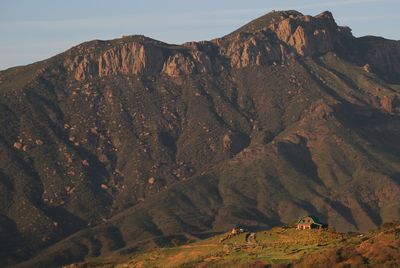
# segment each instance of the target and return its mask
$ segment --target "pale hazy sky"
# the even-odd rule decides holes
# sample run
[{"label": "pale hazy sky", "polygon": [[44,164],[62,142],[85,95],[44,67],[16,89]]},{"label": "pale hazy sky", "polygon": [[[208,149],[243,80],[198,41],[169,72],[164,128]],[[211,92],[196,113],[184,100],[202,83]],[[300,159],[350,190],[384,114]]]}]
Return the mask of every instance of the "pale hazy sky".
[{"label": "pale hazy sky", "polygon": [[295,9],[305,14],[315,15],[326,10],[330,10],[339,25],[346,25],[352,28],[354,36],[375,35],[396,40],[400,40],[400,0],[282,0],[278,1],[244,0],[238,1],[232,0],[104,0],[0,0],[0,70],[14,66],[27,64],[53,56],[81,42],[94,39],[111,39],[120,37],[124,35],[141,34],[170,43],[180,43],[188,41],[207,40],[227,34],[249,21],[273,10]]}]

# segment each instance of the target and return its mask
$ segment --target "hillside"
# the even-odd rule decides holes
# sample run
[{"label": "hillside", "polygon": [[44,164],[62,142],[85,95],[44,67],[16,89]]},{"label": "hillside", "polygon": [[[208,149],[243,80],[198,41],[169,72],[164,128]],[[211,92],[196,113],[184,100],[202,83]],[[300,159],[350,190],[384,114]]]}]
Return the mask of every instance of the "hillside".
[{"label": "hillside", "polygon": [[[115,258],[111,261],[104,260],[72,265],[68,267],[157,267],[271,267],[310,267],[343,267],[347,265],[351,267],[398,267],[400,263],[400,226],[396,224],[389,224],[379,229],[365,234],[351,233],[344,234],[328,230],[297,230],[293,228],[285,228],[277,227],[267,231],[256,232],[256,240],[246,241],[246,232],[225,240],[221,244],[220,239],[227,236],[224,234],[200,241],[178,246],[171,245],[171,247],[139,252],[127,257]],[[173,241],[178,244],[177,240]]]},{"label": "hillside", "polygon": [[400,218],[400,42],[376,37],[354,37],[348,27],[338,26],[329,11],[312,17],[295,11],[275,11],[255,20],[226,36],[214,40],[171,45],[142,36],[130,36],[108,41],[93,40],[76,46],[50,59],[0,72],[0,239],[0,265],[43,266],[67,264],[124,252],[133,252],[138,247],[165,246],[176,236],[183,241],[225,231],[238,224],[257,229],[265,229],[286,224],[305,214],[315,215],[339,231],[366,231]]}]

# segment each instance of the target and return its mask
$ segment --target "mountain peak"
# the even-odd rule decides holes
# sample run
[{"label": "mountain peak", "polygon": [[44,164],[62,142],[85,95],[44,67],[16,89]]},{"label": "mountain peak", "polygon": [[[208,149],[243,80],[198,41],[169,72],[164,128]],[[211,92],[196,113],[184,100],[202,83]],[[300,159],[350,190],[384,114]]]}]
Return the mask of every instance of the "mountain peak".
[{"label": "mountain peak", "polygon": [[325,18],[329,19],[334,20],[333,14],[329,11],[325,11],[315,16],[317,18]]},{"label": "mountain peak", "polygon": [[231,36],[239,33],[246,32],[254,32],[262,30],[267,28],[273,23],[287,18],[291,16],[293,17],[302,16],[303,16],[303,14],[297,11],[293,10],[281,11],[277,11],[273,10],[273,11],[266,14],[258,18],[253,20],[236,30],[230,34],[226,36]]},{"label": "mountain peak", "polygon": [[227,36],[234,35],[241,32],[255,32],[269,28],[272,25],[288,19],[295,20],[301,20],[309,22],[313,17],[313,19],[326,20],[325,22],[332,21],[330,22],[335,22],[333,15],[330,11],[325,11],[315,16],[305,15],[295,10],[288,10],[276,11],[274,10],[258,18],[253,20],[236,30]]},{"label": "mountain peak", "polygon": [[351,33],[348,27],[341,27],[337,25],[331,12],[327,11],[321,13],[315,16],[305,15],[297,11],[291,10],[287,11],[273,11],[248,23],[225,37],[229,39],[234,38],[239,35],[248,34],[256,34],[262,32],[269,32],[268,39],[274,36],[289,46],[294,48],[298,54],[305,56],[315,54],[322,54],[332,50],[337,43],[339,43],[343,36]]}]

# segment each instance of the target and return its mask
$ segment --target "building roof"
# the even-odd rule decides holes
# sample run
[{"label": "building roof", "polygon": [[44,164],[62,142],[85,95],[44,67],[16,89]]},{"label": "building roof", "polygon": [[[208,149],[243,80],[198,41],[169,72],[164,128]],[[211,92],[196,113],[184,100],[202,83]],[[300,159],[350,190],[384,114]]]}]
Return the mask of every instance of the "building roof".
[{"label": "building roof", "polygon": [[308,215],[306,216],[305,216],[299,219],[298,224],[304,224],[304,222],[302,222],[305,218],[309,218],[313,221],[309,223],[311,223],[319,225],[323,225],[322,224],[319,220],[318,217],[309,215]]}]

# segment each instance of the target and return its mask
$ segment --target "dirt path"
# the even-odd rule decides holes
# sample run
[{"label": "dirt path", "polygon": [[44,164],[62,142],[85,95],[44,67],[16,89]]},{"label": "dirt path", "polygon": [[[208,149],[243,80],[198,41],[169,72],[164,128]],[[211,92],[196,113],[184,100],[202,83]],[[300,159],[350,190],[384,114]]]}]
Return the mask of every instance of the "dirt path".
[{"label": "dirt path", "polygon": [[180,247],[182,248],[190,248],[203,247],[218,246],[218,244],[202,244],[198,245],[184,245]]}]

